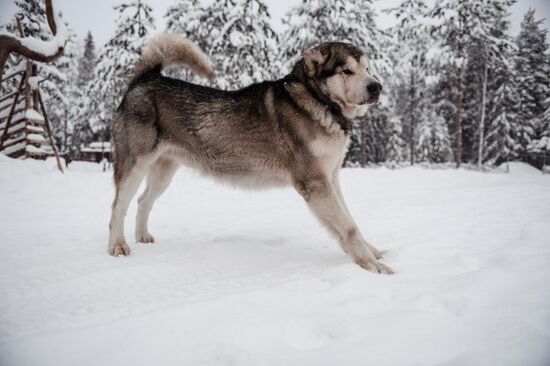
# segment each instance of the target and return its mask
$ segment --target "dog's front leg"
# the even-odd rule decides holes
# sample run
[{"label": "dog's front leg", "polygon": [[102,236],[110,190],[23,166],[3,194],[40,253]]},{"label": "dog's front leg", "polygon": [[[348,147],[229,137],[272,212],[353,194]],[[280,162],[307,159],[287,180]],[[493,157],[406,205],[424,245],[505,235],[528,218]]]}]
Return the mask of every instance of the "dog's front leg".
[{"label": "dog's front leg", "polygon": [[393,273],[392,269],[384,264],[378,261],[363,238],[358,228],[341,201],[334,185],[329,177],[320,176],[318,177],[309,177],[302,179],[296,179],[294,185],[297,191],[303,196],[311,210],[319,220],[331,233],[337,237],[344,251],[353,258],[356,263],[369,271],[389,274]]},{"label": "dog's front leg", "polygon": [[[341,190],[338,172],[339,174],[339,169],[337,169],[334,173],[332,179],[332,184],[333,184],[339,199],[342,205],[346,210],[346,211],[351,218],[351,214],[346,204]],[[378,249],[365,240],[366,244],[373,253],[375,255],[376,259],[381,259],[383,254],[383,251],[378,250]]]}]

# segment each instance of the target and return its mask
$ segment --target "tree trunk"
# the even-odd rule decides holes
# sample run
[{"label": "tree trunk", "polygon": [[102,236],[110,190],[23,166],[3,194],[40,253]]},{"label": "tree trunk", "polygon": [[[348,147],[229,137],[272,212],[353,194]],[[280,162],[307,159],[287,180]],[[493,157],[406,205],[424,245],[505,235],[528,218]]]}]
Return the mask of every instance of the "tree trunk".
[{"label": "tree trunk", "polygon": [[363,167],[367,165],[367,120],[370,116],[368,117],[364,117],[361,119],[360,126],[360,166]]},{"label": "tree trunk", "polygon": [[410,156],[410,162],[411,166],[414,165],[414,153],[415,151],[414,146],[415,124],[416,124],[415,117],[415,94],[414,78],[414,74],[411,72],[410,78],[409,97],[410,98],[409,103],[409,115],[410,123],[409,134]]},{"label": "tree trunk", "polygon": [[457,85],[456,117],[456,160],[457,168],[459,168],[461,164],[462,160],[462,123],[461,119],[462,105],[462,82],[463,68],[461,65],[458,70]]},{"label": "tree trunk", "polygon": [[484,130],[485,119],[486,101],[487,78],[488,70],[488,66],[485,62],[484,71],[482,85],[482,90],[481,111],[481,115],[479,127],[479,135],[478,158],[478,168],[481,168],[482,164],[483,156]]},{"label": "tree trunk", "polygon": [[66,107],[64,117],[64,124],[63,147],[63,152],[67,153],[68,134],[68,115],[69,113]]}]

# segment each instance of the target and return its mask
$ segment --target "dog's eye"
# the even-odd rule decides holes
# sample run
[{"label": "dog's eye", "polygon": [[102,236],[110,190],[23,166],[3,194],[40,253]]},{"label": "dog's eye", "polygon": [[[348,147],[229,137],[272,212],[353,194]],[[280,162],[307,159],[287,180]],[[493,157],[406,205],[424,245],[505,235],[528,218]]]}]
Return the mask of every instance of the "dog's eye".
[{"label": "dog's eye", "polygon": [[343,73],[347,75],[351,75],[354,73],[350,70],[348,69],[344,69],[346,70],[343,70]]}]

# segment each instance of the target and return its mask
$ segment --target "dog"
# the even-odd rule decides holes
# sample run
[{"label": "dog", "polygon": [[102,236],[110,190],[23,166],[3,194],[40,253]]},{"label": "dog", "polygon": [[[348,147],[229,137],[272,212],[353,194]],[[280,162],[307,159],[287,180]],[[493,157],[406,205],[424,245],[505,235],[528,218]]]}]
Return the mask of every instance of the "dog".
[{"label": "dog", "polygon": [[370,72],[368,59],[363,52],[349,43],[325,43],[306,51],[287,76],[279,80],[256,83],[239,90],[229,91],[206,87],[163,76],[160,71],[171,66],[185,66],[201,76],[211,78],[215,74],[206,57],[195,44],[177,35],[163,34],[152,39],[143,49],[127,91],[114,115],[112,130],[114,149],[114,178],[116,190],[109,227],[108,253],[115,256],[131,254],[124,235],[124,220],[129,204],[145,176],[148,184],[139,199],[135,233],[137,242],[150,243],[155,241],[148,229],[148,219],[154,202],[167,188],[179,165],[185,165],[219,181],[228,182],[238,187],[255,188],[291,186],[303,197],[310,209],[324,227],[337,238],[344,251],[360,266],[370,271],[391,274],[392,269],[378,260],[383,254],[363,238],[344,201],[338,176],[346,151],[353,118],[364,115],[369,105],[378,102],[382,86]]}]

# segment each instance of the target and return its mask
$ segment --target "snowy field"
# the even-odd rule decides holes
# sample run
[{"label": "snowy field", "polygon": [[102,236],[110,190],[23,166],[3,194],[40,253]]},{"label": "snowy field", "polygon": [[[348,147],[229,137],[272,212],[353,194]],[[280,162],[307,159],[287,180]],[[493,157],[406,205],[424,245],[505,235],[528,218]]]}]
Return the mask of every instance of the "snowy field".
[{"label": "snowy field", "polygon": [[[522,164],[511,164],[511,172],[480,173],[466,170],[386,169],[345,169],[342,174],[343,191],[365,237],[381,249],[390,249],[383,261],[397,272],[392,276],[372,274],[353,264],[311,216],[301,198],[291,190],[247,192],[219,186],[182,169],[152,212],[151,227],[156,244],[131,244],[132,256],[116,258],[106,255],[109,208],[113,195],[111,175],[94,164],[74,163],[66,174],[57,173],[52,162],[16,161],[0,156],[0,366],[37,365],[278,365],[550,365],[550,177]],[[128,239],[132,239],[136,206],[131,205],[126,228]]]}]

